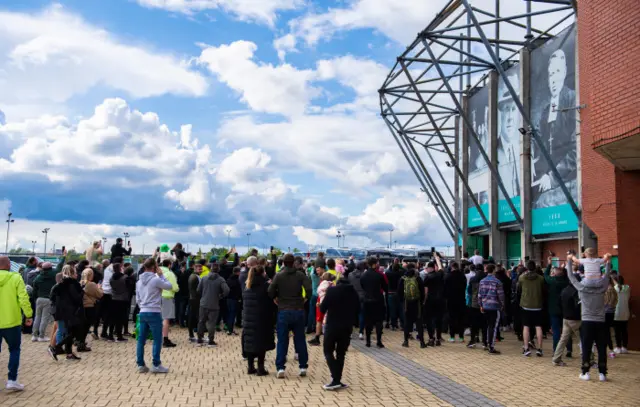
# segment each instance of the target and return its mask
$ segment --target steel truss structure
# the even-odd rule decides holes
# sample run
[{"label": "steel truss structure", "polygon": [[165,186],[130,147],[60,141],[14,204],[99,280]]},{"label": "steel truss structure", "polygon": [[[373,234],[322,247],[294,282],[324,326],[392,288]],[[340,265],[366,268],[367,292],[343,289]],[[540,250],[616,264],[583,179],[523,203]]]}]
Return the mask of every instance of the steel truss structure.
[{"label": "steel truss structure", "polygon": [[[381,115],[430,202],[456,245],[462,233],[462,228],[458,205],[461,198],[459,188],[464,188],[472,204],[477,208],[485,227],[491,227],[470,187],[460,162],[461,153],[460,148],[463,127],[471,142],[475,143],[498,188],[504,196],[508,195],[497,168],[483,147],[469,116],[463,113],[463,96],[468,96],[488,78],[490,72],[494,71],[502,78],[522,117],[524,126],[522,131],[535,141],[577,217],[581,219],[580,210],[563,181],[532,123],[529,115],[505,72],[508,67],[519,62],[521,48],[533,49],[540,42],[551,37],[574,21],[576,2],[571,0],[481,0],[482,9],[468,0],[451,0],[398,58],[379,91]],[[511,200],[506,199],[519,227],[523,228],[523,220]],[[501,13],[501,7],[509,13],[504,17]]]}]

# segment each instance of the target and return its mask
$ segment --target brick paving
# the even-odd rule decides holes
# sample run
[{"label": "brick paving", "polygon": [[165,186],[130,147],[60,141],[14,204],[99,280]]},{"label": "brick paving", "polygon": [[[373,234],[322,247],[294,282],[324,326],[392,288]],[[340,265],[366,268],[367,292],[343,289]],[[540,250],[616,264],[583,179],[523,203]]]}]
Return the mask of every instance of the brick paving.
[{"label": "brick paving", "polygon": [[[24,336],[19,380],[28,387],[24,393],[11,393],[0,389],[0,406],[74,407],[97,406],[121,407],[134,406],[350,406],[473,406],[477,405],[536,406],[640,406],[640,355],[632,354],[610,360],[610,383],[600,383],[594,379],[588,384],[578,380],[579,359],[567,360],[569,367],[553,368],[549,357],[524,359],[512,334],[506,334],[508,341],[499,345],[504,355],[490,357],[480,349],[470,350],[460,344],[446,344],[438,348],[419,349],[415,340],[408,349],[400,347],[401,333],[385,331],[386,350],[367,349],[356,339],[347,357],[344,379],[351,387],[341,392],[324,392],[321,387],[330,378],[320,347],[310,347],[310,366],[308,378],[299,378],[291,344],[286,380],[275,379],[274,352],[268,354],[269,377],[246,376],[246,366],[240,355],[239,337],[217,336],[219,347],[214,349],[196,347],[186,341],[186,330],[175,329],[171,336],[179,344],[178,348],[163,350],[162,360],[172,371],[167,375],[138,374],[135,369],[135,341],[119,344],[98,341],[93,344],[94,352],[82,354],[81,362],[52,361],[46,353],[46,344],[29,342],[30,336]],[[8,354],[4,345],[0,354],[1,389],[4,383]],[[150,343],[147,347],[147,363],[150,363]]]}]

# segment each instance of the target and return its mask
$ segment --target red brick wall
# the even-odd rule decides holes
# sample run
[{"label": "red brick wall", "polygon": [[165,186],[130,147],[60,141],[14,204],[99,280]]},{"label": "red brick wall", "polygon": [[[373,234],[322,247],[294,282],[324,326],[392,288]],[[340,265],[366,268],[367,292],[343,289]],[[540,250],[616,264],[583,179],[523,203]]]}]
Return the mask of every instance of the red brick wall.
[{"label": "red brick wall", "polygon": [[[640,243],[640,186],[640,172],[621,172],[592,149],[594,145],[602,145],[640,125],[640,87],[637,80],[640,64],[640,7],[637,0],[578,0],[578,48],[580,103],[588,105],[580,113],[583,221],[597,234],[599,255],[608,252],[619,255],[620,272],[632,287],[632,306],[634,314],[640,314],[640,271],[634,262]],[[640,323],[632,319],[630,323],[630,337],[632,348],[640,350]],[[613,245],[619,245],[619,250],[613,250]]]},{"label": "red brick wall", "polygon": [[566,253],[570,250],[579,251],[579,244],[578,239],[568,239],[566,240],[560,240],[543,242],[538,246],[540,252],[536,253],[538,257],[537,260],[546,266],[547,262],[547,258],[550,256],[549,253],[550,250],[556,257],[560,258],[562,263],[566,258]]}]

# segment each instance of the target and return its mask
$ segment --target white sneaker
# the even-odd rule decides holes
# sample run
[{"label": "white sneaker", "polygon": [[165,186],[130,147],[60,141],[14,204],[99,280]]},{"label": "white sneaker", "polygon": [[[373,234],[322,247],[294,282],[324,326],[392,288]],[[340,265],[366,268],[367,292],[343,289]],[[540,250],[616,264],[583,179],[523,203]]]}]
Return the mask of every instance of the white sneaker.
[{"label": "white sneaker", "polygon": [[599,380],[600,382],[604,382],[607,381],[606,375],[601,373],[599,375]]},{"label": "white sneaker", "polygon": [[359,335],[359,340],[364,340],[364,336],[361,332]]},{"label": "white sneaker", "polygon": [[615,354],[619,354],[621,353],[621,349],[617,347],[615,347],[613,351]]},{"label": "white sneaker", "polygon": [[34,342],[38,342],[38,337],[36,335],[32,335],[31,341]]},{"label": "white sneaker", "polygon": [[149,368],[146,366],[138,366],[137,370],[138,372],[139,373],[143,373],[141,374],[147,373],[149,372]]},{"label": "white sneaker", "polygon": [[578,377],[582,380],[587,381],[591,380],[590,379],[590,375],[588,371],[587,373],[582,374]]},{"label": "white sneaker", "polygon": [[296,353],[294,354],[294,358],[297,362],[299,360],[299,356],[298,353]]},{"label": "white sneaker", "polygon": [[38,338],[38,342],[50,342],[50,338],[48,337],[44,337],[42,338]]},{"label": "white sneaker", "polygon": [[279,379],[284,379],[285,377],[285,370],[278,370],[276,376]]},{"label": "white sneaker", "polygon": [[449,343],[455,343],[455,338],[451,338],[451,336],[448,340]]},{"label": "white sneaker", "polygon": [[305,368],[301,368],[299,374],[300,377],[306,377],[307,375],[307,369]]},{"label": "white sneaker", "polygon": [[623,354],[628,354],[628,352],[627,348],[623,347],[620,349],[620,353]]},{"label": "white sneaker", "polygon": [[24,385],[17,382],[18,381],[12,381],[10,380],[6,382],[6,386],[4,387],[8,390],[15,391],[23,391],[25,386]]},{"label": "white sneaker", "polygon": [[165,374],[169,372],[169,369],[161,365],[157,366],[153,366],[150,368],[150,372],[152,373]]}]

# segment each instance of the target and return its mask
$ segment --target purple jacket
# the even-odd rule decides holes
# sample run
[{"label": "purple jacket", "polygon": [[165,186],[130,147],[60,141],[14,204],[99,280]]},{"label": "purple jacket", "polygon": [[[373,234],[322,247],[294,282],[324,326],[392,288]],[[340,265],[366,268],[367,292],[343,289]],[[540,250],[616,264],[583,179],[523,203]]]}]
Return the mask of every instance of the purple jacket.
[{"label": "purple jacket", "polygon": [[503,286],[499,279],[492,275],[489,275],[480,281],[478,293],[478,305],[485,310],[502,310],[505,306],[505,302]]}]

